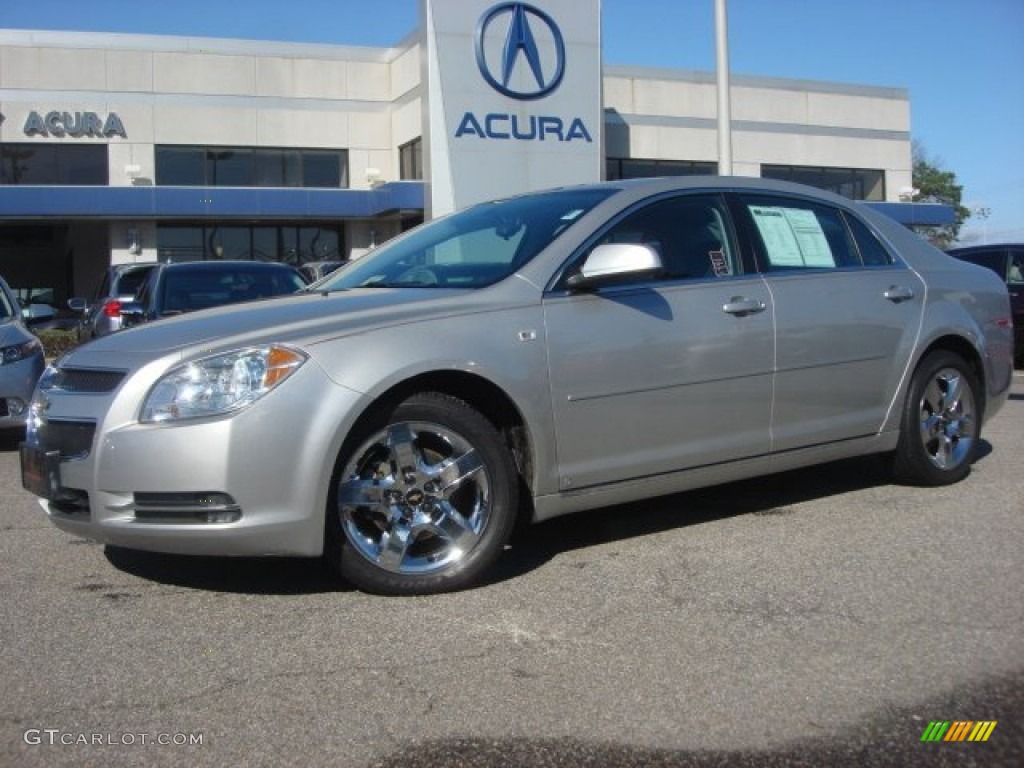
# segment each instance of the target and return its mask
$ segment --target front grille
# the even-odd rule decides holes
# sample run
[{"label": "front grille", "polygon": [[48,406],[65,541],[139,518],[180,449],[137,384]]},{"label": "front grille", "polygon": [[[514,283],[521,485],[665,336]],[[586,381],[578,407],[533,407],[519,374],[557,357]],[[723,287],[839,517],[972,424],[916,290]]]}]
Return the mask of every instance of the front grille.
[{"label": "front grille", "polygon": [[126,375],[124,371],[68,368],[61,368],[56,371],[49,383],[51,388],[74,393],[96,394],[112,392],[119,385]]},{"label": "front grille", "polygon": [[91,451],[96,425],[92,422],[63,420],[48,420],[42,422],[38,427],[37,443],[49,450],[59,450],[61,460],[80,459],[88,456]]}]

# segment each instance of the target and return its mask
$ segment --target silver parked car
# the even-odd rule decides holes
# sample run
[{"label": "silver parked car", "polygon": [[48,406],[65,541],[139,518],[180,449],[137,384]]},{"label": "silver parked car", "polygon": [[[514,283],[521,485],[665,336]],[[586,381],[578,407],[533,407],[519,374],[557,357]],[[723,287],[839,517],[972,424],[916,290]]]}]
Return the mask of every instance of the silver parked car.
[{"label": "silver parked car", "polygon": [[892,221],[855,203],[801,186],[755,179],[691,178],[619,182],[553,190],[475,206],[404,234],[299,295],[180,316],[106,337],[71,352],[43,374],[22,456],[23,484],[38,495],[53,524],[74,534],[133,549],[209,555],[322,555],[356,586],[379,593],[413,594],[455,589],[479,582],[499,557],[521,514],[533,520],[863,454],[888,454],[900,479],[925,486],[956,482],[969,472],[984,421],[998,413],[1010,389],[1012,331],[1006,286],[991,271],[950,259]]},{"label": "silver parked car", "polygon": [[91,302],[79,296],[68,300],[69,308],[80,315],[77,331],[78,339],[82,342],[121,330],[124,325],[123,307],[132,301],[149,273],[158,264],[154,262],[137,262],[113,265],[106,269]]},{"label": "silver parked car", "polygon": [[39,340],[26,326],[21,307],[15,296],[5,281],[0,277],[0,429],[24,428],[29,412],[29,406],[34,388],[44,368],[44,350]]}]

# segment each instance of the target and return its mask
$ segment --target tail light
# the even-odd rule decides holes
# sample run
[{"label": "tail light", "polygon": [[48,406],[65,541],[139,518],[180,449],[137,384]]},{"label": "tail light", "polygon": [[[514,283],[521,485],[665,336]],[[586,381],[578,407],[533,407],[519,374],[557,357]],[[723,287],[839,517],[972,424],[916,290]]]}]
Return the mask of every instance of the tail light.
[{"label": "tail light", "polygon": [[118,300],[109,300],[103,305],[102,312],[105,317],[112,318],[120,318],[121,314],[122,302]]}]

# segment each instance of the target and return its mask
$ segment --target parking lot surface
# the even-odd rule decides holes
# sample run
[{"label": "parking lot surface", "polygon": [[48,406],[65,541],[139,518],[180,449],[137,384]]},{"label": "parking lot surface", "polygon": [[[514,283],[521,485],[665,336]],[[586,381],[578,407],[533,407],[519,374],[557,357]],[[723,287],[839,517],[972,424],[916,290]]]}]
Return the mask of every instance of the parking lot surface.
[{"label": "parking lot surface", "polygon": [[[457,766],[1020,765],[1024,758],[1024,379],[1018,371],[1011,401],[984,433],[983,455],[966,481],[950,488],[920,489],[890,485],[875,459],[852,461],[555,520],[532,528],[514,543],[489,585],[463,593],[411,599],[380,598],[344,589],[309,561],[170,557],[109,549],[55,530],[19,482],[15,441],[0,445],[0,625],[4,637],[0,663],[0,766],[228,765]],[[920,739],[932,720],[997,722],[985,743],[925,743]]]}]

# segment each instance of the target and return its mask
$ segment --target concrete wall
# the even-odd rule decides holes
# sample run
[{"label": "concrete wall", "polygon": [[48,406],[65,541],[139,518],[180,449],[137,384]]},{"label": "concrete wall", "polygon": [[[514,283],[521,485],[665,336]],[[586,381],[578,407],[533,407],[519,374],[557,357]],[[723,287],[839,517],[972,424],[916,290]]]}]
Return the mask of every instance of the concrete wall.
[{"label": "concrete wall", "polygon": [[[731,86],[733,164],[736,175],[760,176],[761,164],[800,165],[884,170],[886,179],[886,200],[899,201],[899,190],[911,184],[910,95],[903,89],[754,77],[733,77]],[[713,73],[625,67],[605,67],[604,98],[607,156],[717,162],[717,97]]]}]

